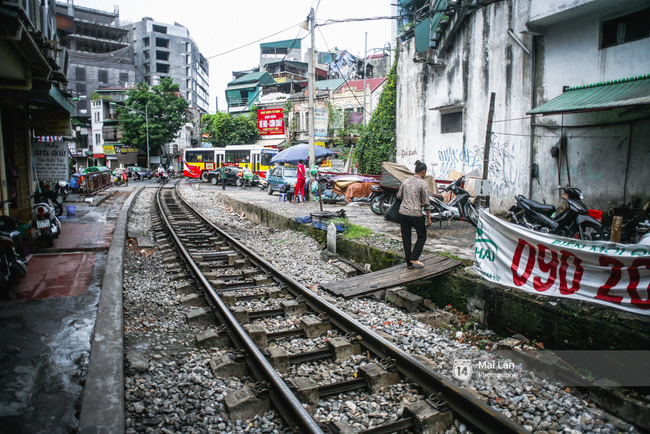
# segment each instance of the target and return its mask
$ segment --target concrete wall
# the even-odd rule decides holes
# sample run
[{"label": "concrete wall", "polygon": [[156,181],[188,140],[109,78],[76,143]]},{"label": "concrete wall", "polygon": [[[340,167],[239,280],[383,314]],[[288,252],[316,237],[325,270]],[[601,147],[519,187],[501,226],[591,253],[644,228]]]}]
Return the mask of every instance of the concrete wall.
[{"label": "concrete wall", "polygon": [[[451,170],[481,176],[490,93],[496,94],[488,174],[492,187],[492,211],[503,211],[512,205],[514,195],[521,194],[558,205],[557,184],[571,184],[584,190],[587,206],[602,208],[638,196],[648,200],[649,171],[636,169],[650,165],[650,156],[646,139],[648,128],[647,112],[604,111],[582,114],[528,117],[526,112],[560,95],[564,86],[574,86],[646,74],[650,71],[650,37],[604,49],[599,48],[601,22],[637,10],[642,3],[635,0],[614,3],[596,0],[533,2],[522,0],[511,0],[486,6],[465,17],[460,29],[450,40],[449,50],[441,54],[434,50],[423,55],[415,53],[415,40],[411,39],[398,45],[397,98],[397,162],[412,167],[416,160],[424,161],[435,178],[446,179]],[[441,133],[441,114],[462,111],[462,132]],[[558,161],[551,157],[550,151],[563,133],[567,138],[568,176],[564,156],[558,182]],[[539,165],[540,179],[531,179],[531,162]],[[526,30],[534,30],[539,36],[531,36]]]},{"label": "concrete wall", "polygon": [[[449,51],[439,59],[420,59],[414,63],[416,41],[412,39],[399,46],[397,89],[397,162],[412,167],[417,159],[429,165],[429,172],[439,179],[446,179],[450,171],[481,175],[483,170],[483,154],[490,96],[491,92],[496,93],[496,98],[492,144],[489,172],[493,190],[492,204],[498,208],[509,207],[514,194],[527,190],[527,168],[529,164],[529,129],[527,120],[521,119],[531,107],[531,78],[532,60],[508,33],[508,29],[524,29],[530,2],[499,2],[478,10],[466,18],[460,32],[456,34]],[[463,118],[462,132],[441,133],[441,114],[461,110]],[[531,36],[516,34],[525,43],[530,43]]]}]

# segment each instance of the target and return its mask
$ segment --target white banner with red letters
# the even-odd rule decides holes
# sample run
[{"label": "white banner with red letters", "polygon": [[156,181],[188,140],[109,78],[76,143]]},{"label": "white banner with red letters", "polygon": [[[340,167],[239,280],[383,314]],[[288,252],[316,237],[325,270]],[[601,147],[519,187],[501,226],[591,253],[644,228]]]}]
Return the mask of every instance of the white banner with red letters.
[{"label": "white banner with red letters", "polygon": [[475,269],[487,280],[536,294],[592,302],[644,315],[650,315],[650,247],[633,244],[627,245],[604,241],[585,241],[536,232],[520,226],[506,222],[481,209],[475,244]]}]

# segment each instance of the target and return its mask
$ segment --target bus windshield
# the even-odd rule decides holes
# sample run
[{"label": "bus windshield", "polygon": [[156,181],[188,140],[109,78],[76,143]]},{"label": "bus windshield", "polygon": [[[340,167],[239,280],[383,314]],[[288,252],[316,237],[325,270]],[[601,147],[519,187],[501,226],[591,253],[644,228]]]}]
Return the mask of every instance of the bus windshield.
[{"label": "bus windshield", "polygon": [[271,159],[278,153],[264,153],[262,154],[261,155],[261,165],[266,166],[272,166]]}]

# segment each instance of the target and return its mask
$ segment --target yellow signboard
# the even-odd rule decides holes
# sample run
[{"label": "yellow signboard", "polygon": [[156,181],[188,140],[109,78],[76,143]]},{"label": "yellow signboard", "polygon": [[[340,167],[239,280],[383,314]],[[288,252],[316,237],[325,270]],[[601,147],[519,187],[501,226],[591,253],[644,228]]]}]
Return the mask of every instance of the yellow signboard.
[{"label": "yellow signboard", "polygon": [[103,150],[105,155],[116,155],[115,149],[114,145],[102,145]]},{"label": "yellow signboard", "polygon": [[34,134],[37,136],[66,136],[71,135],[71,130],[70,113],[64,110],[35,110],[33,113],[33,124]]}]

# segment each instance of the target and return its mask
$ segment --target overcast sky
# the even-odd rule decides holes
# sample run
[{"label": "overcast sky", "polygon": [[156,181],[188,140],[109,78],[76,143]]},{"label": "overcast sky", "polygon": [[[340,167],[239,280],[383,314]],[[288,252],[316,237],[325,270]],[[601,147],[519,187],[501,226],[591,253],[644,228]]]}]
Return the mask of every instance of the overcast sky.
[{"label": "overcast sky", "polygon": [[[319,0],[243,0],[235,1],[213,0],[185,0],[172,2],[157,0],[73,0],[76,5],[102,10],[113,11],[115,5],[119,6],[120,19],[128,21],[138,21],[147,16],[157,21],[172,24],[176,22],[186,27],[202,54],[209,59],[210,71],[210,112],[215,112],[215,97],[219,97],[219,110],[226,110],[225,91],[227,83],[232,80],[231,71],[251,69],[259,63],[259,43],[304,37],[302,45],[304,55],[310,43],[308,32],[295,26],[279,34],[228,54],[211,57],[273,34],[305,20],[312,6],[317,7],[316,20],[320,24],[329,19],[364,18],[391,15],[391,0]],[[337,47],[362,57],[364,49],[364,33],[368,32],[368,49],[383,47],[388,41],[394,46],[391,35],[391,20],[371,21],[328,25],[316,30],[316,49],[321,50]]]}]

